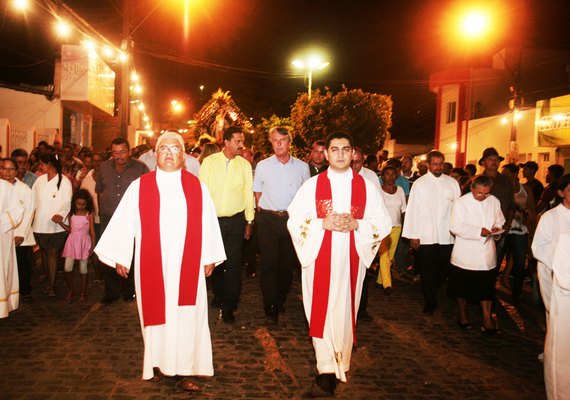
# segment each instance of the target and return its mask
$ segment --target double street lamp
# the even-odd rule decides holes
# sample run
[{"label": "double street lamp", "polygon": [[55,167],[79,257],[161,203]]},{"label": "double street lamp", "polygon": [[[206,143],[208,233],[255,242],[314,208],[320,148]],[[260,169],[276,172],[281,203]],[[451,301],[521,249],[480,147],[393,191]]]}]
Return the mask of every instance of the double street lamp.
[{"label": "double street lamp", "polygon": [[323,61],[320,57],[316,56],[312,56],[305,60],[298,59],[292,60],[292,64],[295,68],[305,70],[307,74],[308,80],[308,96],[309,100],[311,99],[312,83],[313,70],[318,70],[324,68],[329,65],[329,62]]}]

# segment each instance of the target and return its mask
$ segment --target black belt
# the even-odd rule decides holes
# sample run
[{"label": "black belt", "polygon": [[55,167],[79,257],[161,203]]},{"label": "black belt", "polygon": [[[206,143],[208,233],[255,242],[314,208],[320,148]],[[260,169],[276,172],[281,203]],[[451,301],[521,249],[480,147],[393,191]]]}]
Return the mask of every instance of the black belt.
[{"label": "black belt", "polygon": [[240,212],[235,214],[231,216],[225,217],[218,217],[219,220],[226,220],[238,217],[241,217],[245,219],[244,211],[242,211]]},{"label": "black belt", "polygon": [[266,213],[278,216],[279,217],[288,217],[288,212],[286,211],[279,211],[263,209],[261,209],[260,207],[259,212]]}]

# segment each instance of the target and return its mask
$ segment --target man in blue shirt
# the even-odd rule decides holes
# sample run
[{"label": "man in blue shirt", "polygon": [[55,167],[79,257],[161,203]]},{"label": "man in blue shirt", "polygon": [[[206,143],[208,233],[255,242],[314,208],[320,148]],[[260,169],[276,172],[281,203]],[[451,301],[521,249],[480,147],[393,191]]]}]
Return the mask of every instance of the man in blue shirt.
[{"label": "man in blue shirt", "polygon": [[290,155],[291,136],[289,130],[285,127],[277,126],[269,129],[269,139],[273,147],[274,155],[261,161],[257,164],[253,187],[256,203],[257,215],[255,219],[257,223],[259,246],[261,260],[260,271],[262,292],[267,324],[275,326],[278,322],[278,313],[282,311],[293,275],[293,269],[298,262],[287,227],[288,214],[286,210],[300,187],[310,176],[308,164]]}]

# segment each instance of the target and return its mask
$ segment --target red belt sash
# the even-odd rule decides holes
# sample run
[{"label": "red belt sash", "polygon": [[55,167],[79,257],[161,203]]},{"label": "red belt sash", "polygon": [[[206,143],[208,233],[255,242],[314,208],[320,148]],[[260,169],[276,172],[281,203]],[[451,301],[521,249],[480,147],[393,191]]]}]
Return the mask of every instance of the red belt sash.
[{"label": "red belt sash", "polygon": [[[310,336],[322,339],[325,323],[329,296],[331,271],[332,231],[326,230],[315,264],[312,303],[310,322]],[[327,171],[318,175],[316,190],[316,209],[318,218],[324,218],[333,211],[331,186]],[[353,171],[351,198],[351,216],[357,219],[363,219],[366,203],[366,188],[364,180],[361,176]],[[358,275],[359,257],[355,247],[354,231],[350,231],[350,271],[351,305],[352,323],[354,343],[356,343],[355,326],[356,317],[355,312],[355,294]]]},{"label": "red belt sash", "polygon": [[[142,176],[140,180],[139,203],[141,226],[140,265],[141,297],[144,326],[161,325],[165,323],[165,295],[160,234],[160,195],[156,179],[156,170]],[[202,194],[199,180],[187,171],[181,170],[181,180],[187,208],[186,231],[180,275],[179,300],[178,305],[183,306],[196,304],[201,255],[202,235]]]}]

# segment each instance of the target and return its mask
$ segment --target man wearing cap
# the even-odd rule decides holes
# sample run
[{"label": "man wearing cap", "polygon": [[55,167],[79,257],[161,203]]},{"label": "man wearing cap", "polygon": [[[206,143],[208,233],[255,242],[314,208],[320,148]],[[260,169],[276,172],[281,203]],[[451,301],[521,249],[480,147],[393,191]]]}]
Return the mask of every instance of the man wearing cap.
[{"label": "man wearing cap", "polygon": [[[158,168],[131,183],[94,251],[101,261],[114,268],[119,275],[125,277],[128,273],[134,249],[136,296],[144,343],[143,379],[160,379],[160,374],[186,376],[194,375],[213,376],[212,350],[208,321],[207,292],[205,278],[211,274],[215,265],[221,263],[226,257],[213,203],[206,187],[194,176],[184,169],[184,144],[180,134],[168,131],[158,139],[156,147]],[[187,377],[177,382],[180,389],[192,391],[199,390]]]},{"label": "man wearing cap", "polygon": [[[498,169],[500,164],[505,158],[500,156],[495,148],[490,147],[485,149],[481,158],[478,163],[484,170],[481,175],[489,176],[493,183],[491,194],[499,200],[501,206],[501,210],[506,220],[504,227],[505,232],[509,232],[515,211],[514,189],[511,181],[505,176],[499,173]],[[502,236],[496,243],[497,267],[496,271],[498,272],[505,254],[505,236]]]},{"label": "man wearing cap", "polygon": [[525,185],[531,189],[533,193],[535,205],[537,204],[544,190],[544,185],[534,177],[538,169],[538,164],[533,161],[526,161],[528,162],[519,164],[519,166],[522,170],[523,175],[526,180]]}]

